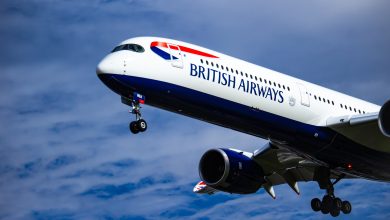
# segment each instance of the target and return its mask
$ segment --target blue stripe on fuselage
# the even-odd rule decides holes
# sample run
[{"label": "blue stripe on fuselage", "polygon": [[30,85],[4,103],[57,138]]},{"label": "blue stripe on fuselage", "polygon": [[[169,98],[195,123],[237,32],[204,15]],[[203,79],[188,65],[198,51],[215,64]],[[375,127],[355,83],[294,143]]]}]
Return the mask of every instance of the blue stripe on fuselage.
[{"label": "blue stripe on fuselage", "polygon": [[[151,50],[161,57],[166,60],[170,60],[171,59],[171,55],[163,50],[159,49],[160,48],[153,46],[155,47],[151,47]],[[173,56],[172,55],[172,59],[178,59],[177,57]]]}]

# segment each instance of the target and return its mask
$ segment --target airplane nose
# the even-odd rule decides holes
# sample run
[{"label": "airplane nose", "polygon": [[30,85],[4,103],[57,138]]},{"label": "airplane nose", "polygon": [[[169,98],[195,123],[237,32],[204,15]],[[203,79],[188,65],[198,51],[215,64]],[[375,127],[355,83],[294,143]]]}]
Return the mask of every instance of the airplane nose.
[{"label": "airplane nose", "polygon": [[106,74],[111,73],[112,69],[112,66],[110,61],[108,60],[110,59],[105,58],[97,65],[96,72],[97,75],[102,74]]},{"label": "airplane nose", "polygon": [[97,65],[96,70],[97,77],[109,88],[115,92],[119,94],[126,94],[126,98],[127,97],[129,93],[129,89],[124,78],[124,76],[126,72],[124,68],[123,60],[122,58],[118,56],[108,55],[107,57],[103,58],[103,60]]}]

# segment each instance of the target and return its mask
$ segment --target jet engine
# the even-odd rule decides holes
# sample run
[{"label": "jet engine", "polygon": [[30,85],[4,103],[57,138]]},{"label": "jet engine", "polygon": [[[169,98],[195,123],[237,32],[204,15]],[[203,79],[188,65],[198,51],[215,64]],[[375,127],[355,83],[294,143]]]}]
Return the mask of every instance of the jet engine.
[{"label": "jet engine", "polygon": [[265,182],[262,168],[253,160],[243,152],[237,151],[230,149],[224,149],[212,149],[207,151],[201,158],[199,165],[199,172],[201,180],[205,182],[208,185],[218,190],[231,193],[244,194],[255,193],[262,185]]},{"label": "jet engine", "polygon": [[390,100],[383,105],[379,113],[378,121],[379,127],[383,135],[390,137]]}]

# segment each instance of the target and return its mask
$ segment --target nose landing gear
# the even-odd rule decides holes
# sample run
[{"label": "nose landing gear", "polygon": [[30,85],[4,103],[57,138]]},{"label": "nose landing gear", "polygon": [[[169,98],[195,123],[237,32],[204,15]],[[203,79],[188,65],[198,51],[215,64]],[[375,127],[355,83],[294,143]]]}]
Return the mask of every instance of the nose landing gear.
[{"label": "nose landing gear", "polygon": [[136,134],[140,132],[143,132],[147,130],[147,124],[145,120],[141,118],[141,110],[140,112],[141,106],[140,107],[141,102],[143,105],[145,97],[137,93],[134,93],[133,98],[132,102],[131,100],[131,105],[132,109],[128,111],[130,112],[130,113],[135,115],[136,119],[135,121],[130,122],[129,127],[130,131],[134,134]]}]

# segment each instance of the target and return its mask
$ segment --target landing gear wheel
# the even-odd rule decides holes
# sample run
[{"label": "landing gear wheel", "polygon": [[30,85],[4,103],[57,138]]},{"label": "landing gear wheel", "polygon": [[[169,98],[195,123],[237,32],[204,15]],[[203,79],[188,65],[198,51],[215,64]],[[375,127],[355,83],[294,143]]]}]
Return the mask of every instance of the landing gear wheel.
[{"label": "landing gear wheel", "polygon": [[136,122],[137,124],[137,126],[140,132],[142,132],[146,131],[147,127],[147,124],[145,120],[141,119]]},{"label": "landing gear wheel", "polygon": [[344,214],[348,214],[352,211],[352,207],[349,201],[343,201],[342,204],[341,210]]},{"label": "landing gear wheel", "polygon": [[321,210],[321,200],[317,198],[315,198],[311,200],[311,207],[313,211],[317,212]]},{"label": "landing gear wheel", "polygon": [[331,211],[330,212],[330,213],[332,217],[336,217],[339,216],[340,212],[340,209],[336,207],[332,207]]},{"label": "landing gear wheel", "polygon": [[333,207],[335,207],[340,210],[342,207],[342,200],[339,198],[335,198],[333,201]]},{"label": "landing gear wheel", "polygon": [[135,134],[139,133],[140,129],[138,127],[138,123],[135,121],[134,121],[130,123],[129,126],[130,131],[134,134]]},{"label": "landing gear wheel", "polygon": [[321,212],[324,214],[328,214],[330,211],[332,207],[332,201],[333,203],[332,199],[333,200],[331,196],[327,195],[325,195],[322,200],[321,205]]},{"label": "landing gear wheel", "polygon": [[318,204],[320,204],[320,211],[324,214],[330,213],[334,217],[339,216],[341,211],[345,214],[349,214],[352,210],[351,204],[347,201],[343,201],[339,198],[335,196],[334,189],[334,185],[340,181],[341,179],[345,178],[346,174],[340,174],[335,181],[331,182],[331,169],[327,167],[317,167],[315,171],[314,179],[318,182],[320,189],[326,189],[326,195],[322,199],[322,201],[316,198],[311,201],[311,206],[314,211],[318,211]]},{"label": "landing gear wheel", "polygon": [[133,96],[131,102],[129,99],[122,97],[122,102],[131,106],[132,107],[130,111],[128,112],[134,115],[135,115],[135,121],[134,121],[129,124],[129,128],[132,133],[135,134],[146,131],[147,127],[147,125],[146,121],[142,119],[141,114],[141,105],[139,104],[144,104],[145,96],[142,95],[134,91]]}]

